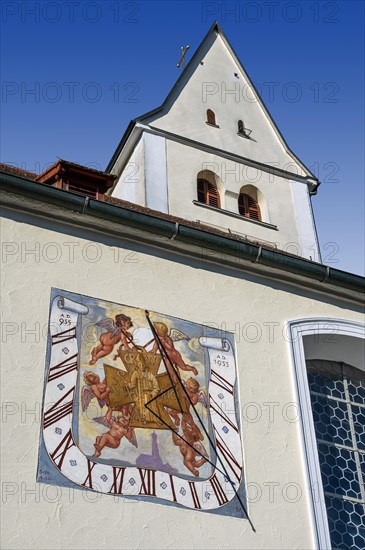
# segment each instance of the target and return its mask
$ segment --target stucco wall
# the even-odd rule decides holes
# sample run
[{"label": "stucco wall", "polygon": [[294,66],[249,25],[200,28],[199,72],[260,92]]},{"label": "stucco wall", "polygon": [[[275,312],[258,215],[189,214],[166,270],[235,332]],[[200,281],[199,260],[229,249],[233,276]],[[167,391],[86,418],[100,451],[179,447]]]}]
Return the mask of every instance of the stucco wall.
[{"label": "stucco wall", "polygon": [[[280,284],[272,281],[265,285],[252,277],[205,265],[201,262],[182,260],[119,240],[40,219],[31,221],[29,216],[9,213],[2,223],[3,254],[2,263],[3,318],[1,391],[3,404],[1,451],[2,455],[2,546],[7,549],[166,548],[283,548],[313,548],[299,429],[295,406],[294,385],[289,343],[283,333],[285,321],[298,318],[321,316],[338,317],[361,321],[361,314],[300,291],[290,293]],[[45,362],[46,334],[51,286],[112,301],[150,309],[204,324],[216,324],[236,333],[242,433],[250,515],[257,531],[253,533],[246,521],[141,502],[135,502],[78,490],[73,491],[35,483]]]}]

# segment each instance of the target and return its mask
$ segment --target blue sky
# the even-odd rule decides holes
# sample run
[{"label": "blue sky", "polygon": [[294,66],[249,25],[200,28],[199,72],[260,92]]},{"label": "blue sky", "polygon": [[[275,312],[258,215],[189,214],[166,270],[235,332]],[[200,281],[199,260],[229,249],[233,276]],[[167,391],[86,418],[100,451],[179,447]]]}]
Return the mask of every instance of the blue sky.
[{"label": "blue sky", "polygon": [[73,1],[29,1],[3,1],[2,6],[2,105],[1,160],[38,173],[58,157],[101,169],[105,168],[129,121],[139,115],[160,105],[179,75],[176,64],[179,60],[180,46],[190,44],[192,54],[216,18],[219,22],[248,73],[257,86],[265,103],[292,150],[323,181],[313,203],[324,263],[333,267],[360,274],[364,273],[364,79],[364,2],[286,1],[272,0],[233,2]]}]

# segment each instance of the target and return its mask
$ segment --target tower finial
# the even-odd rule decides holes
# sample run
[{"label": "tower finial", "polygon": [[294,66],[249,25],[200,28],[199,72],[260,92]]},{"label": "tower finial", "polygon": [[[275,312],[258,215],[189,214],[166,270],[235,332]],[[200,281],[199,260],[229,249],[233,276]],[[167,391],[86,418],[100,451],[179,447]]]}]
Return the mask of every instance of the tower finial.
[{"label": "tower finial", "polygon": [[190,47],[188,44],[184,50],[184,48],[182,45],[180,49],[181,51],[181,57],[179,63],[177,64],[177,68],[184,67],[185,65],[185,56],[187,52]]}]

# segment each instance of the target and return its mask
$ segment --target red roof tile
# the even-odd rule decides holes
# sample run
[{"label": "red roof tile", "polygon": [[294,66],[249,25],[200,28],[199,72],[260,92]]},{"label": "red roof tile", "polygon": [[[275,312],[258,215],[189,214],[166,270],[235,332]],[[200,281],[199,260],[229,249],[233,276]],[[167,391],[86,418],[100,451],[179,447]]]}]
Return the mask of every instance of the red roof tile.
[{"label": "red roof tile", "polygon": [[0,163],[0,171],[13,175],[32,180],[34,180],[37,178],[37,174],[34,173],[14,166],[3,163]]}]

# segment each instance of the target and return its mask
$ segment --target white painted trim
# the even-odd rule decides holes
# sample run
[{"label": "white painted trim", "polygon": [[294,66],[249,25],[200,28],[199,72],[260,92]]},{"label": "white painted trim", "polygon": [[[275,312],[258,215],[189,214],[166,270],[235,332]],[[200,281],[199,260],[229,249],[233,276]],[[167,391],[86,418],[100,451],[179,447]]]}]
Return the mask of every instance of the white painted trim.
[{"label": "white painted trim", "polygon": [[235,153],[230,152],[205,143],[196,141],[184,136],[179,135],[153,126],[149,126],[140,122],[136,123],[136,128],[141,129],[146,133],[158,135],[172,141],[195,148],[196,149],[220,156],[246,166],[251,166],[265,172],[288,180],[299,181],[308,185],[308,177],[301,175],[288,172],[274,166],[266,164],[250,158],[241,156]]},{"label": "white painted trim", "polygon": [[[143,131],[140,127],[135,127],[133,132],[129,135],[127,140],[124,146],[110,170],[110,173],[119,176],[121,175],[123,171],[139,142]],[[108,190],[107,194],[111,195],[115,188],[116,184],[112,188]]]},{"label": "white painted trim", "polygon": [[316,262],[321,262],[320,252],[317,237],[315,230],[313,214],[310,201],[308,186],[294,180],[290,180],[290,184],[296,220],[298,234],[301,247],[301,255]]},{"label": "white painted trim", "polygon": [[296,383],[296,392],[299,406],[303,456],[305,456],[307,489],[311,504],[312,532],[316,547],[320,550],[327,550],[331,548],[330,535],[319,461],[317,448],[317,444],[312,413],[303,340],[303,336],[315,334],[333,334],[334,324],[336,328],[336,335],[342,335],[365,339],[365,326],[360,323],[334,318],[311,318],[287,322],[288,329],[287,333],[290,337],[290,343],[294,376]]},{"label": "white painted trim", "polygon": [[168,198],[167,170],[166,147],[166,141],[164,137],[144,132],[144,157],[145,177],[146,207],[165,213],[169,213]]}]

